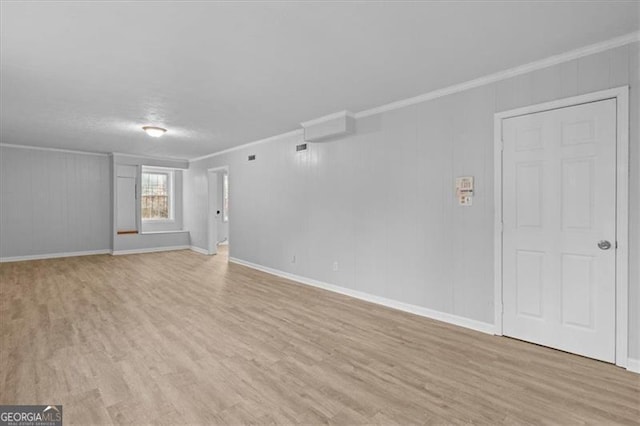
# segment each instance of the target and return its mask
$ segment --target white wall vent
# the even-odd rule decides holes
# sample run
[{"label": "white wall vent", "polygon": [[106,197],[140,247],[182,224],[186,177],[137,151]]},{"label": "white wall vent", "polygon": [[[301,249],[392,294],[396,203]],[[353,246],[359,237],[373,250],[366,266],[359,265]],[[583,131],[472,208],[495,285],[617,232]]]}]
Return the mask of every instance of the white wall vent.
[{"label": "white wall vent", "polygon": [[304,140],[308,142],[321,142],[326,141],[350,134],[355,133],[355,119],[352,113],[348,111],[343,111],[301,123],[304,130]]}]

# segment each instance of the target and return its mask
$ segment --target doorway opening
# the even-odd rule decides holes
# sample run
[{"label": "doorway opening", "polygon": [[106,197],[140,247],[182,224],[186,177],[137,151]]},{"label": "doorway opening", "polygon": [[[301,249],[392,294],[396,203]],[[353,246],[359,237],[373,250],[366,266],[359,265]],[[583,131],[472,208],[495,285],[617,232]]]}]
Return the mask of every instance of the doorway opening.
[{"label": "doorway opening", "polygon": [[208,170],[208,202],[207,225],[208,229],[207,236],[207,248],[209,256],[220,253],[228,256],[230,239],[229,232],[230,213],[229,184],[229,170],[228,166],[213,168]]}]

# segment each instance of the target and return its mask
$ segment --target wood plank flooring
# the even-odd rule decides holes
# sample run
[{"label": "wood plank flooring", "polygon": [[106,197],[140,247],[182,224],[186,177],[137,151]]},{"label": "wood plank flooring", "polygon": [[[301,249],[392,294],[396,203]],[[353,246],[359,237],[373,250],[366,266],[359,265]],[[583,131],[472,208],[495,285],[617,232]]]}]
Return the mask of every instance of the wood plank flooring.
[{"label": "wood plank flooring", "polygon": [[106,255],[0,264],[0,404],[63,404],[65,424],[428,424],[640,424],[640,376],[611,365],[511,339],[490,336],[305,286],[226,262],[225,254],[209,257],[187,251],[122,256]]}]

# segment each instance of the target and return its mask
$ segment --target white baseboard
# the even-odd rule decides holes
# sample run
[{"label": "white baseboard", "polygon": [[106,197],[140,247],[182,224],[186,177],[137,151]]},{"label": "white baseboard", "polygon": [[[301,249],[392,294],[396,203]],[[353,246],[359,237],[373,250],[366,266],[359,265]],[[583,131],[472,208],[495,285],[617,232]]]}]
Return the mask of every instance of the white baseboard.
[{"label": "white baseboard", "polygon": [[209,255],[208,251],[199,247],[194,246],[190,246],[190,250],[191,250],[200,254],[207,255]]},{"label": "white baseboard", "polygon": [[228,261],[281,277],[303,284],[323,289],[395,309],[451,324],[467,328],[489,334],[494,334],[494,325],[452,314],[442,312],[423,307],[369,294],[362,292],[304,277],[292,274],[239,259],[230,257]]},{"label": "white baseboard", "polygon": [[160,247],[146,248],[126,250],[120,250],[111,252],[114,255],[122,255],[137,254],[159,252],[168,251],[183,250],[190,249],[190,246],[186,245],[182,245],[178,246],[172,246]]},{"label": "white baseboard", "polygon": [[629,357],[627,360],[627,365],[626,369],[629,371],[640,374],[640,359],[634,359]]},{"label": "white baseboard", "polygon": [[0,257],[0,263],[36,260],[52,259],[56,258],[73,257],[92,255],[107,254],[111,253],[111,249],[104,249],[100,250],[96,250],[75,252],[70,252],[54,253],[34,255],[19,256],[7,257]]}]

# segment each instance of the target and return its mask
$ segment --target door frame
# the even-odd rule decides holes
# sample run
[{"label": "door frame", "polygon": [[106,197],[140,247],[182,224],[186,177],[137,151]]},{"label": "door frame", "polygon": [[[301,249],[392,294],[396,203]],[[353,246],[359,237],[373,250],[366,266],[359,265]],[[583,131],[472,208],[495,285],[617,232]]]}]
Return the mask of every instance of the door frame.
[{"label": "door frame", "polygon": [[616,257],[616,276],[615,280],[616,294],[616,333],[615,364],[626,368],[628,364],[628,275],[629,177],[629,85],[614,88],[496,113],[494,116],[494,278],[495,335],[503,335],[503,267],[502,263],[503,253],[502,183],[503,179],[503,146],[502,121],[509,118],[616,98],[616,240],[617,244]]},{"label": "door frame", "polygon": [[214,213],[216,209],[214,206],[216,205],[218,196],[216,187],[216,199],[212,199],[212,192],[210,186],[211,181],[210,177],[212,173],[219,173],[225,171],[229,173],[229,166],[221,166],[219,167],[211,168],[207,169],[207,250],[209,255],[213,255],[217,253],[217,241],[211,241],[211,231],[215,226],[217,230],[217,225]]}]

